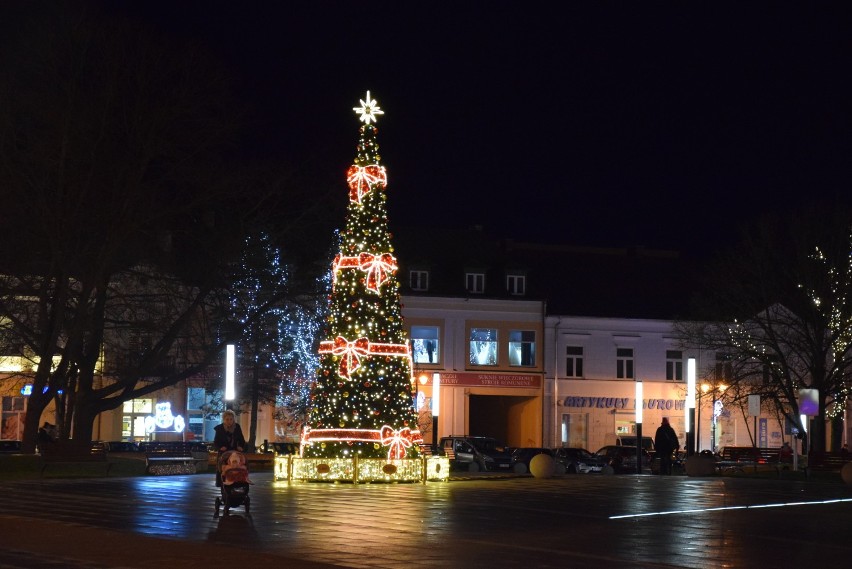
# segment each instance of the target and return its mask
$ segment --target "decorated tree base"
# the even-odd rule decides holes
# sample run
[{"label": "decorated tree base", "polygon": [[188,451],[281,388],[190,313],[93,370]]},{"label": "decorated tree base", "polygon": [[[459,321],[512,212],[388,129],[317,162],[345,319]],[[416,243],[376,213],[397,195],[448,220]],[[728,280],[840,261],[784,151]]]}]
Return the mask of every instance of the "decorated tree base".
[{"label": "decorated tree base", "polygon": [[274,476],[277,481],[327,481],[361,483],[385,482],[389,483],[439,481],[448,481],[450,468],[448,457],[435,456],[407,459],[363,458],[303,458],[291,455],[275,457]]}]

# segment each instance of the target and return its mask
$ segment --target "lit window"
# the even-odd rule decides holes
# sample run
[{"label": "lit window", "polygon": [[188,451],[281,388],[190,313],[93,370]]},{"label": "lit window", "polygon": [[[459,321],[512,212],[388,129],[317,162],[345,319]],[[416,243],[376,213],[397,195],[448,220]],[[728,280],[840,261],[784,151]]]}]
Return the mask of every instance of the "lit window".
[{"label": "lit window", "polygon": [[0,432],[0,438],[10,440],[21,440],[23,433],[26,406],[24,397],[7,396],[2,398],[2,416],[0,416],[0,426],[2,426],[2,432]]},{"label": "lit window", "polygon": [[583,347],[575,346],[566,346],[566,366],[565,377],[583,377]]},{"label": "lit window", "polygon": [[410,286],[413,291],[427,291],[429,287],[429,272],[424,270],[410,270]]},{"label": "lit window", "polygon": [[497,365],[497,329],[472,328],[470,332],[470,365]]},{"label": "lit window", "polygon": [[484,285],[485,275],[482,273],[466,273],[466,289],[468,293],[480,294],[484,293]]},{"label": "lit window", "polygon": [[521,275],[507,275],[507,290],[509,294],[514,295],[525,295],[525,276]]},{"label": "lit window", "polygon": [[509,366],[536,366],[535,356],[536,344],[534,331],[528,331],[514,330],[509,332]]},{"label": "lit window", "polygon": [[412,355],[414,363],[438,364],[440,360],[439,328],[435,326],[412,326],[410,335],[412,347]]},{"label": "lit window", "polygon": [[681,351],[673,350],[666,350],[666,379],[672,381],[683,381],[683,356]]},{"label": "lit window", "polygon": [[617,348],[617,372],[616,374],[617,378],[625,378],[630,379],[634,378],[634,371],[633,348]]},{"label": "lit window", "polygon": [[122,440],[146,440],[150,438],[145,427],[145,418],[153,414],[153,399],[135,399],[123,402],[122,433]]}]

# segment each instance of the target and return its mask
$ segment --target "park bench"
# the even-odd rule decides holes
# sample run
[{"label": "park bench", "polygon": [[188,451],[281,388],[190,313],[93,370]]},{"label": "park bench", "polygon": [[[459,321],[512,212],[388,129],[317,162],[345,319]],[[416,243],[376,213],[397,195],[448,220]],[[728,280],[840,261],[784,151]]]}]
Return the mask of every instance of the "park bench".
[{"label": "park bench", "polygon": [[258,452],[256,453],[244,453],[247,467],[251,470],[260,469],[258,470],[272,469],[273,467],[275,455],[274,453],[266,453]]},{"label": "park bench", "polygon": [[808,455],[807,468],[810,471],[840,471],[847,462],[852,462],[852,455],[832,452],[813,452]]},{"label": "park bench", "polygon": [[55,466],[64,465],[81,466],[87,471],[92,469],[93,464],[98,472],[102,470],[98,465],[103,465],[103,474],[109,475],[110,464],[107,458],[107,450],[102,442],[94,442],[89,445],[76,444],[72,441],[63,441],[44,445],[41,449],[42,464],[41,469],[41,476],[44,477],[46,471]]},{"label": "park bench", "polygon": [[722,448],[715,465],[716,469],[721,473],[728,472],[745,472],[747,467],[756,471],[760,465],[771,465],[776,468],[779,463],[780,448],[750,447],[740,447],[728,446]]},{"label": "park bench", "polygon": [[174,442],[147,442],[139,446],[145,452],[146,470],[148,474],[157,475],[186,474],[194,474],[200,470],[207,470],[208,452],[206,446],[196,443]]}]

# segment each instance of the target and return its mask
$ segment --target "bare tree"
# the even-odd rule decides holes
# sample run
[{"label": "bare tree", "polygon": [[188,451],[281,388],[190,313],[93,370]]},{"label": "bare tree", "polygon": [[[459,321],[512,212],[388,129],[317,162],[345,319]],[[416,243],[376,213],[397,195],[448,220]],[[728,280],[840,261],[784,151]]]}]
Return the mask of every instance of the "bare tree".
[{"label": "bare tree", "polygon": [[[849,394],[852,347],[852,238],[849,213],[839,208],[817,209],[785,217],[768,217],[749,231],[740,246],[720,258],[705,278],[703,323],[679,323],[677,327],[689,346],[710,349],[727,356],[730,362],[727,380],[732,385],[724,397],[742,401],[750,394],[759,394],[770,401],[774,409],[802,429],[798,397],[802,387],[819,391],[819,413],[811,428],[811,450],[825,450],[825,420],[843,412]],[[832,440],[837,445],[840,439],[836,435]]]},{"label": "bare tree", "polygon": [[[41,414],[55,400],[65,436],[88,445],[97,414],[202,373],[221,356],[220,345],[234,341],[240,330],[218,335],[216,317],[226,313],[232,263],[238,256],[246,224],[258,214],[276,210],[270,199],[281,194],[286,178],[271,170],[240,171],[230,162],[241,112],[231,99],[229,79],[199,46],[178,45],[129,23],[105,17],[92,3],[32,3],[32,12],[17,10],[15,32],[2,35],[0,54],[0,185],[6,198],[0,219],[7,234],[0,246],[0,318],[5,343],[32,363],[31,390],[22,446],[32,452]],[[309,207],[289,215],[301,223]]]}]

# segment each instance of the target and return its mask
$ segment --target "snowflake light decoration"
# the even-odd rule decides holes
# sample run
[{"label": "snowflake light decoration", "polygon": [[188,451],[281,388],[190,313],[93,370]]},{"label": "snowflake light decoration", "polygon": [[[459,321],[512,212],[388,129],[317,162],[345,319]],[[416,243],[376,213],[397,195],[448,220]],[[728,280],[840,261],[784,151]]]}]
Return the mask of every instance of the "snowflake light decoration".
[{"label": "snowflake light decoration", "polygon": [[360,114],[360,120],[369,125],[371,121],[373,122],[377,122],[377,117],[375,116],[384,114],[384,111],[380,110],[376,100],[371,98],[369,90],[367,90],[366,99],[359,100],[361,106],[352,108],[355,112]]}]

